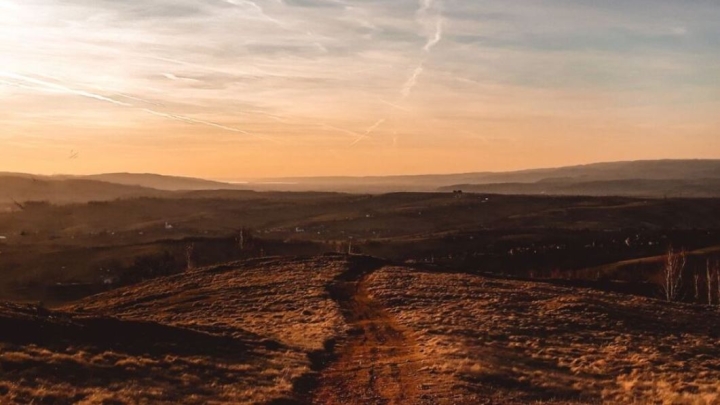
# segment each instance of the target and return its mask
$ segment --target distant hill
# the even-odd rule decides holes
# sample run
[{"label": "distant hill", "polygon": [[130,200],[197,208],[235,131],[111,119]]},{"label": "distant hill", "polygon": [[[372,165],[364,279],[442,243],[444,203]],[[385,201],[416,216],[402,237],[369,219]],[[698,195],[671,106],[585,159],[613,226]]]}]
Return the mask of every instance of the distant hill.
[{"label": "distant hill", "polygon": [[114,173],[113,173],[108,174],[103,174],[83,176],[84,179],[94,180],[125,185],[138,186],[162,190],[176,191],[177,190],[186,190],[190,191],[201,190],[239,189],[238,185],[196,178],[172,176],[168,176],[155,174]]},{"label": "distant hill", "polygon": [[544,169],[539,169],[500,173],[480,173],[468,176],[475,181],[457,183],[468,183],[483,184],[516,182],[525,183],[560,179],[587,182],[594,181],[627,180],[641,179],[646,180],[693,180],[709,178],[720,179],[720,160],[650,160],[642,161],[612,162]]},{"label": "distant hill", "polygon": [[0,207],[6,207],[29,201],[45,201],[59,204],[114,200],[119,198],[152,197],[164,195],[162,191],[149,188],[82,179],[58,179],[40,176],[36,177],[26,175],[0,174]]},{"label": "distant hill", "polygon": [[504,183],[482,184],[466,184],[449,186],[440,188],[441,191],[462,190],[468,192],[495,194],[535,195],[539,194],[556,195],[609,196],[644,197],[694,197],[698,198],[715,197],[720,197],[720,179],[707,178],[693,180],[677,179],[658,180],[650,179],[608,180],[602,181],[577,181],[565,179],[561,180],[543,180],[532,183]]},{"label": "distant hill", "polygon": [[[303,192],[307,191],[360,193],[419,192],[444,192],[456,189],[473,192],[508,194],[542,194],[598,196],[603,195],[651,197],[720,197],[720,160],[655,160],[645,161],[615,162],[509,172],[485,172],[452,174],[392,176],[346,177],[338,176],[316,177],[295,177],[264,179],[245,179],[241,184],[195,178],[150,174],[116,173],[81,176],[35,176],[24,174],[0,174],[0,178],[9,177],[36,181],[83,180],[106,184],[98,187],[99,199],[107,199],[102,195],[118,193],[123,197],[135,193],[146,195],[150,189],[166,191],[202,191],[235,190]],[[110,183],[121,186],[138,187],[146,189],[117,189],[111,193]]]},{"label": "distant hill", "polygon": [[336,177],[282,178],[263,184],[252,182],[247,187],[257,190],[274,190],[297,191],[306,190],[380,193],[395,191],[446,191],[459,188],[468,191],[513,194],[555,194],[649,196],[681,196],[694,197],[720,196],[720,192],[715,190],[720,179],[720,160],[656,160],[649,161],[613,162],[564,167],[506,172],[485,172],[457,174],[373,177]]}]

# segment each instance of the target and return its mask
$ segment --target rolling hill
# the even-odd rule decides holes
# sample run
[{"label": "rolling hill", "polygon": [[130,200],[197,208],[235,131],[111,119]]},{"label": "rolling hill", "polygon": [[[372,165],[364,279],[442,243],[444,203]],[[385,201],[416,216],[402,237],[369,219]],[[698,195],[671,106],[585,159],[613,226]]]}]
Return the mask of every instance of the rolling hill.
[{"label": "rolling hill", "polygon": [[[660,197],[668,194],[690,196],[715,196],[720,195],[712,189],[720,182],[720,160],[656,160],[648,161],[613,162],[554,168],[504,172],[488,172],[434,175],[368,177],[333,177],[285,178],[273,179],[265,185],[251,180],[248,187],[259,190],[286,190],[291,191],[312,190],[380,193],[394,191],[444,191],[461,188],[470,191],[516,194],[553,194],[602,195],[606,193],[625,196],[651,195]],[[641,193],[635,190],[639,185]]]},{"label": "rolling hill", "polygon": [[670,197],[715,198],[720,196],[720,178],[674,179],[629,179],[585,181],[568,178],[561,179],[544,179],[536,182],[525,183],[458,184],[439,188],[440,191],[462,190],[466,192],[493,194],[538,195],[560,195],[601,196],[647,197],[651,198]]},{"label": "rolling hill", "polygon": [[5,174],[0,176],[0,207],[17,207],[17,203],[21,204],[28,201],[44,201],[57,204],[78,203],[83,203],[91,201],[105,201],[123,198],[150,197],[157,197],[166,194],[158,190],[137,186],[124,185],[79,178],[75,179],[65,179],[37,176]]},{"label": "rolling hill", "polygon": [[129,403],[348,404],[517,404],[538,403],[558,405],[598,403],[716,403],[720,396],[720,352],[714,327],[720,320],[717,310],[579,288],[436,271],[399,265],[366,256],[325,255],[316,257],[262,258],[197,269],[100,294],[52,311],[39,306],[0,303],[0,403]]},{"label": "rolling hill", "polygon": [[393,192],[444,192],[459,189],[470,192],[506,194],[529,194],[652,197],[720,197],[720,160],[656,160],[649,161],[615,162],[509,172],[488,172],[453,174],[365,177],[299,177],[260,179],[247,178],[237,182],[223,182],[196,178],[136,173],[116,173],[79,176],[38,176],[10,173],[0,174],[1,198],[10,196],[17,200],[46,200],[59,203],[159,195],[159,191],[265,191],[370,193],[375,194]]},{"label": "rolling hill", "polygon": [[173,176],[169,176],[154,174],[116,173],[81,176],[85,179],[101,181],[111,183],[133,186],[137,186],[161,190],[174,191],[182,190],[193,191],[203,190],[242,189],[239,185],[196,178]]}]

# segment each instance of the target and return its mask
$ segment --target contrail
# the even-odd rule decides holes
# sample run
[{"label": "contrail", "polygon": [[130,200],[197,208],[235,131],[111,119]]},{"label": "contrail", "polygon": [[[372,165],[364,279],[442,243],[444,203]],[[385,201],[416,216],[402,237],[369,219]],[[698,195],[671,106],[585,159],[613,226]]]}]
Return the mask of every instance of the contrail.
[{"label": "contrail", "polygon": [[[103,87],[87,85],[80,85],[83,87],[101,91],[107,93],[112,93],[117,96],[131,100],[162,107],[165,105],[157,102],[151,101],[134,96],[126,94],[114,89]],[[62,82],[64,79],[46,74],[43,73],[33,72],[32,75],[52,80],[56,82]],[[79,85],[75,84],[77,86]]]},{"label": "contrail", "polygon": [[330,129],[347,134],[352,137],[355,138],[361,135],[360,133],[346,129],[334,126],[324,123],[321,124],[321,126],[325,128]]},{"label": "contrail", "polygon": [[425,52],[430,52],[431,49],[440,42],[442,38],[443,22],[443,18],[438,18],[436,22],[435,32],[433,37],[429,38],[429,39],[424,48],[423,48]]},{"label": "contrail", "polygon": [[380,119],[374,124],[366,130],[365,134],[368,135],[374,131],[387,120],[385,119]]},{"label": "contrail", "polygon": [[386,100],[381,98],[378,98],[379,101],[396,109],[406,112],[413,112],[409,109],[404,107]]},{"label": "contrail", "polygon": [[159,112],[151,109],[143,108],[142,111],[158,116],[193,124],[200,124],[217,128],[232,132],[235,132],[259,138],[265,140],[275,142],[277,143],[277,140],[248,132],[237,128],[227,126],[209,121],[202,120],[180,115],[168,113]]},{"label": "contrail", "polygon": [[49,82],[13,73],[12,72],[0,71],[0,76],[33,84],[56,90],[63,92],[110,103],[120,106],[127,107],[133,107],[133,105],[96,94],[80,90],[76,90],[62,85]]},{"label": "contrail", "polygon": [[209,121],[202,120],[182,115],[166,113],[161,112],[149,109],[143,109],[141,110],[151,114],[193,124],[199,124],[209,126],[228,131],[239,133],[275,143],[281,143],[277,140],[269,137],[256,134],[243,130]]},{"label": "contrail", "polygon": [[47,89],[51,89],[66,93],[97,100],[128,108],[138,109],[150,114],[187,123],[195,124],[199,124],[242,134],[274,142],[278,141],[271,138],[255,134],[236,128],[208,121],[193,118],[181,115],[166,113],[146,108],[139,108],[133,104],[117,100],[97,94],[75,89],[62,85],[45,81],[22,75],[10,72],[0,71],[0,77],[4,77],[45,87]]},{"label": "contrail", "polygon": [[13,87],[30,90],[37,91],[56,92],[60,92],[57,90],[48,89],[26,85],[20,83],[3,80],[0,80],[0,84],[8,86]]},{"label": "contrail", "polygon": [[173,63],[186,66],[193,67],[201,69],[208,71],[226,74],[238,75],[239,74],[251,77],[262,77],[262,75],[269,76],[274,76],[268,72],[253,66],[255,73],[245,72],[236,72],[227,70],[219,69],[209,66],[200,64],[171,58],[152,56],[147,56],[146,54],[145,58],[148,59],[161,61]]},{"label": "contrail", "polygon": [[107,89],[99,88],[95,88],[99,90],[112,92],[116,95],[120,97],[139,102],[143,103],[157,106],[162,107],[165,105],[161,103],[148,100],[134,96],[129,95],[124,93],[118,92],[111,89]]},{"label": "contrail", "polygon": [[287,28],[282,22],[267,15],[262,8],[256,3],[250,0],[225,0],[226,3],[236,6],[241,7],[244,5],[254,10],[260,18],[262,20],[268,21],[274,23],[283,28]]},{"label": "contrail", "polygon": [[379,127],[387,120],[383,118],[379,120],[365,131],[365,133],[361,134],[358,138],[349,145],[351,147],[355,145],[364,139],[368,138],[370,134],[376,130]]},{"label": "contrail", "polygon": [[402,92],[403,98],[407,98],[413,89],[417,84],[418,79],[422,73],[424,69],[424,62],[421,62],[419,66],[415,69],[413,73],[406,82],[403,87]]},{"label": "contrail", "polygon": [[[433,48],[442,40],[443,32],[443,20],[442,15],[438,12],[437,18],[435,22],[435,27],[433,35],[429,35],[426,43],[423,48],[423,50],[426,55],[430,53]],[[411,75],[402,87],[402,98],[404,99],[408,97],[413,89],[417,84],[419,78],[424,70],[424,66],[427,56],[418,64],[418,65]],[[420,0],[420,7],[417,12],[418,23],[425,25],[427,25],[427,16],[428,12],[434,5],[434,0]]]},{"label": "contrail", "polygon": [[433,0],[420,0],[420,7],[417,12],[417,13],[422,15],[423,14],[427,12],[431,7],[433,3]]}]

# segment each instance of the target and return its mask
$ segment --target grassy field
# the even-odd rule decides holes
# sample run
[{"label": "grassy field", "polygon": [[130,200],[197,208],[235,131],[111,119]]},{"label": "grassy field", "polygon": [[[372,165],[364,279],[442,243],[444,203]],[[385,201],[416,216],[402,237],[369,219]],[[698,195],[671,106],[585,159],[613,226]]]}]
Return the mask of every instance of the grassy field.
[{"label": "grassy field", "polygon": [[[465,195],[461,198],[447,193],[399,193],[373,196],[324,193],[261,193],[242,191],[195,191],[171,198],[141,198],[67,205],[27,204],[25,209],[0,214],[0,271],[0,298],[57,304],[140,280],[184,270],[188,264],[206,265],[244,258],[277,255],[309,255],[337,251],[361,253],[401,261],[432,263],[468,272],[482,272],[535,278],[564,277],[597,278],[598,271],[582,271],[624,261],[661,256],[670,244],[696,250],[720,245],[720,201],[711,199],[682,199],[656,200],[616,198]],[[624,265],[621,272],[601,271],[626,280],[638,272]],[[239,240],[241,230],[247,243],[241,247]]]},{"label": "grassy field", "polygon": [[309,258],[275,258],[253,259],[191,270],[102,293],[54,310],[22,304],[0,304],[0,403],[125,403],[408,404],[552,404],[635,403],[712,404],[720,400],[720,347],[716,328],[720,315],[717,309],[594,290],[404,266],[365,256],[326,255]]},{"label": "grassy field", "polygon": [[196,403],[254,403],[292,398],[313,375],[313,353],[324,351],[328,341],[346,331],[339,308],[329,297],[324,287],[349,267],[348,261],[329,258],[311,259],[260,259],[197,270],[98,295],[53,312],[30,306],[4,305],[0,310],[0,371],[0,403]]},{"label": "grassy field", "polygon": [[[443,395],[462,398],[456,403],[624,403],[710,404],[720,402],[720,349],[716,327],[720,321],[720,314],[716,309],[664,303],[656,300],[598,291],[459,274],[419,272],[408,268],[388,267],[371,275],[367,282],[370,295],[383,305],[405,329],[413,331],[421,355],[421,369],[429,370],[440,381],[450,381],[438,385],[438,389],[454,388]],[[451,403],[449,396],[438,402]]]}]

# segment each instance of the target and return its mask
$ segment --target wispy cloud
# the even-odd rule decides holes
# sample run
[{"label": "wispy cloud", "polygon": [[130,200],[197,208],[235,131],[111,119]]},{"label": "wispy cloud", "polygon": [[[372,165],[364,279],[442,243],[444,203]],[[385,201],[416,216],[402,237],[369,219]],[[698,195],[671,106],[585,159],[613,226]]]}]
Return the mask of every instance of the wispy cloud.
[{"label": "wispy cloud", "polygon": [[97,100],[125,107],[132,107],[132,104],[120,101],[100,95],[80,90],[73,89],[60,84],[53,83],[38,79],[11,72],[4,71],[0,71],[0,77],[4,77],[20,81],[26,83],[65,93]]},{"label": "wispy cloud", "polygon": [[407,98],[418,83],[418,79],[422,75],[427,56],[436,45],[442,40],[443,32],[443,19],[442,14],[438,11],[433,15],[429,12],[432,8],[437,6],[434,0],[420,0],[420,7],[416,13],[418,19],[418,23],[422,25],[424,29],[429,25],[432,25],[430,21],[434,20],[434,29],[427,37],[427,41],[423,48],[423,52],[426,54],[403,85],[401,92],[403,98]]},{"label": "wispy cloud", "polygon": [[[18,140],[31,134],[57,133],[83,151],[83,164],[94,159],[85,142],[128,144],[127,149],[154,165],[157,159],[147,158],[167,139],[176,140],[178,150],[191,150],[196,144],[209,152],[202,166],[224,168],[230,162],[217,156],[243,156],[270,171],[286,166],[293,156],[336,150],[358,170],[368,164],[367,154],[402,138],[402,150],[390,165],[405,170],[438,150],[446,156],[471,156],[469,144],[499,156],[522,156],[508,150],[530,144],[540,149],[554,142],[584,151],[575,134],[616,133],[626,135],[645,130],[652,121],[666,151],[673,151],[670,139],[692,138],[682,145],[706,145],[705,138],[717,132],[718,89],[717,78],[720,8],[711,1],[653,0],[590,2],[516,0],[512,2],[437,0],[369,1],[365,0],[0,0],[0,58],[1,138]],[[554,156],[559,152],[548,149],[536,155]],[[463,129],[486,137],[464,137]],[[518,143],[483,141],[516,138]],[[607,149],[599,139],[594,150]],[[255,137],[268,142],[248,142]]]},{"label": "wispy cloud", "polygon": [[387,121],[383,118],[374,123],[373,125],[366,129],[366,131],[358,136],[355,141],[353,141],[350,145],[351,147],[357,144],[368,137],[383,124]]},{"label": "wispy cloud", "polygon": [[161,117],[192,124],[199,124],[220,129],[227,131],[239,133],[268,141],[278,142],[271,138],[253,133],[233,127],[213,122],[190,117],[182,115],[163,112],[147,108],[139,108],[131,103],[125,102],[98,94],[72,88],[64,85],[46,81],[11,72],[4,71],[0,71],[0,77],[4,77],[35,85],[45,89],[57,91],[63,93],[92,99],[112,104],[123,107],[136,108],[144,112]]},{"label": "wispy cloud", "polygon": [[414,70],[410,77],[408,79],[403,86],[402,90],[402,94],[403,98],[407,98],[410,94],[413,88],[417,85],[418,79],[424,71],[423,63],[420,63]]},{"label": "wispy cloud", "polygon": [[435,33],[429,39],[423,49],[426,52],[430,52],[431,49],[440,42],[442,38],[443,20],[442,18],[438,17],[436,21],[435,29]]}]

